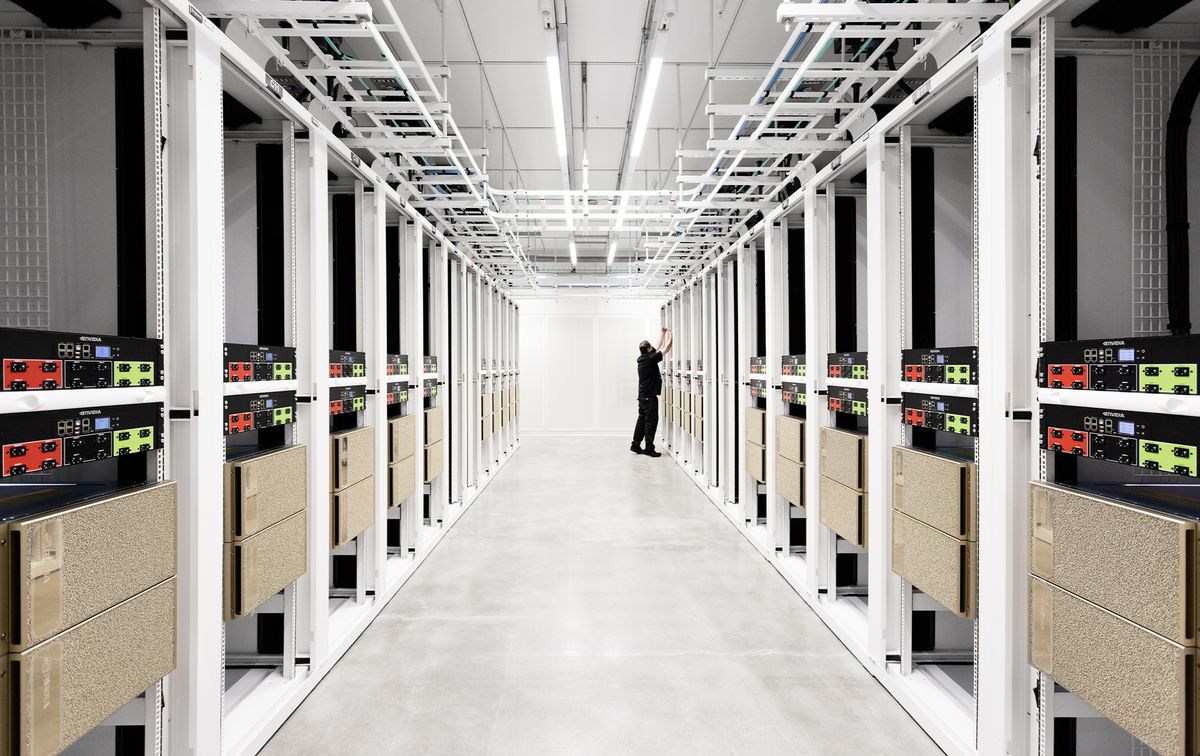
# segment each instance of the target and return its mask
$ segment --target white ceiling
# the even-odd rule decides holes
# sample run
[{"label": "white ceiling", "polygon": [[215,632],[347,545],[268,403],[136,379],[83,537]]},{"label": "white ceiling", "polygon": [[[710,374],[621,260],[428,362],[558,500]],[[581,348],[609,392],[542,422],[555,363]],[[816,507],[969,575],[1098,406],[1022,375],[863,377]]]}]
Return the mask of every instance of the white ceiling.
[{"label": "white ceiling", "polygon": [[[470,145],[488,150],[487,174],[496,188],[563,189],[560,161],[556,148],[545,60],[546,44],[537,0],[444,0],[444,14],[435,0],[413,0],[395,5],[427,63],[447,61],[452,71],[449,93],[453,116]],[[665,44],[665,63],[641,156],[622,189],[674,187],[676,147],[702,148],[708,135],[705,70],[711,62],[771,64],[788,35],[773,19],[779,0],[730,0],[719,16],[707,0],[681,0]],[[650,0],[558,0],[566,6],[576,188],[582,188],[581,164],[584,151],[582,64],[587,63],[587,152],[590,189],[615,189],[626,132],[636,104],[632,102],[644,21]],[[723,84],[717,101],[745,102],[753,93],[753,84]],[[718,119],[718,137],[723,137],[735,119]],[[664,5],[658,0],[656,16]]]}]

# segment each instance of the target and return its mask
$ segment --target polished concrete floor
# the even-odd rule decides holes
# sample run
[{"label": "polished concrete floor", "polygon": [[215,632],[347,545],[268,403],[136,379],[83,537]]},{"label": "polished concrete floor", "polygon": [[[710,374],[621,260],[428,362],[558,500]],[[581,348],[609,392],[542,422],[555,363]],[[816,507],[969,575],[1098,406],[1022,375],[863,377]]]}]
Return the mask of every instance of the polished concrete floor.
[{"label": "polished concrete floor", "polygon": [[269,743],[264,754],[937,754],[938,749],[881,686],[863,669],[787,584],[669,460],[633,456],[622,439],[526,439],[513,459],[364,634]]}]

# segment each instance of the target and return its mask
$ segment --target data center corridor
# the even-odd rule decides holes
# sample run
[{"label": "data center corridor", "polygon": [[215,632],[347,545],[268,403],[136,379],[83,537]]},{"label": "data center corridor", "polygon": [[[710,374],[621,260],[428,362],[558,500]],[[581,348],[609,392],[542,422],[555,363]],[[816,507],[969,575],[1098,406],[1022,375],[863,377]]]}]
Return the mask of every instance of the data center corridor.
[{"label": "data center corridor", "polygon": [[493,753],[677,753],[936,754],[940,751],[777,574],[669,460],[633,456],[624,439],[530,438],[411,580],[268,744],[266,754]]}]

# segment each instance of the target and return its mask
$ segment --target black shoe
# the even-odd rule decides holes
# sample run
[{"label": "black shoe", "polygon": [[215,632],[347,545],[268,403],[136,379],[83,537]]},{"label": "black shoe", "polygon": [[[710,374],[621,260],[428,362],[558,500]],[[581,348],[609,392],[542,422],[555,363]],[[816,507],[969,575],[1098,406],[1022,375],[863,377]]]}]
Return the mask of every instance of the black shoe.
[{"label": "black shoe", "polygon": [[640,453],[644,454],[643,455],[657,458],[663,456],[659,452],[652,447],[647,447],[647,449]]},{"label": "black shoe", "polygon": [[636,454],[642,454],[644,453],[642,449],[639,445],[635,443],[631,443],[630,451]]}]

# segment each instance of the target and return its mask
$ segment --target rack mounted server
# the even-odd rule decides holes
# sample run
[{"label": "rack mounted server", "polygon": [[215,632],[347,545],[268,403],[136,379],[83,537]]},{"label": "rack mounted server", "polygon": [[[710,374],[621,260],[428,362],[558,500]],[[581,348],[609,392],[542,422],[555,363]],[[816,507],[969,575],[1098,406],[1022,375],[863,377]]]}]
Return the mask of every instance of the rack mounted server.
[{"label": "rack mounted server", "polygon": [[274,381],[291,380],[295,378],[296,349],[291,347],[225,343],[224,348],[225,363],[224,376],[225,382]]},{"label": "rack mounted server", "polygon": [[26,413],[19,415],[20,422],[4,424],[0,429],[0,476],[10,477],[102,460],[162,448],[163,404],[153,403]]},{"label": "rack mounted server", "polygon": [[1041,344],[1038,363],[1038,385],[1043,388],[1176,394],[1193,395],[1198,393],[1197,375],[1200,368],[1200,335],[1049,342]]},{"label": "rack mounted server", "polygon": [[46,390],[156,386],[163,384],[163,349],[162,340],[7,328],[0,328],[0,363],[2,367],[2,391]]}]

